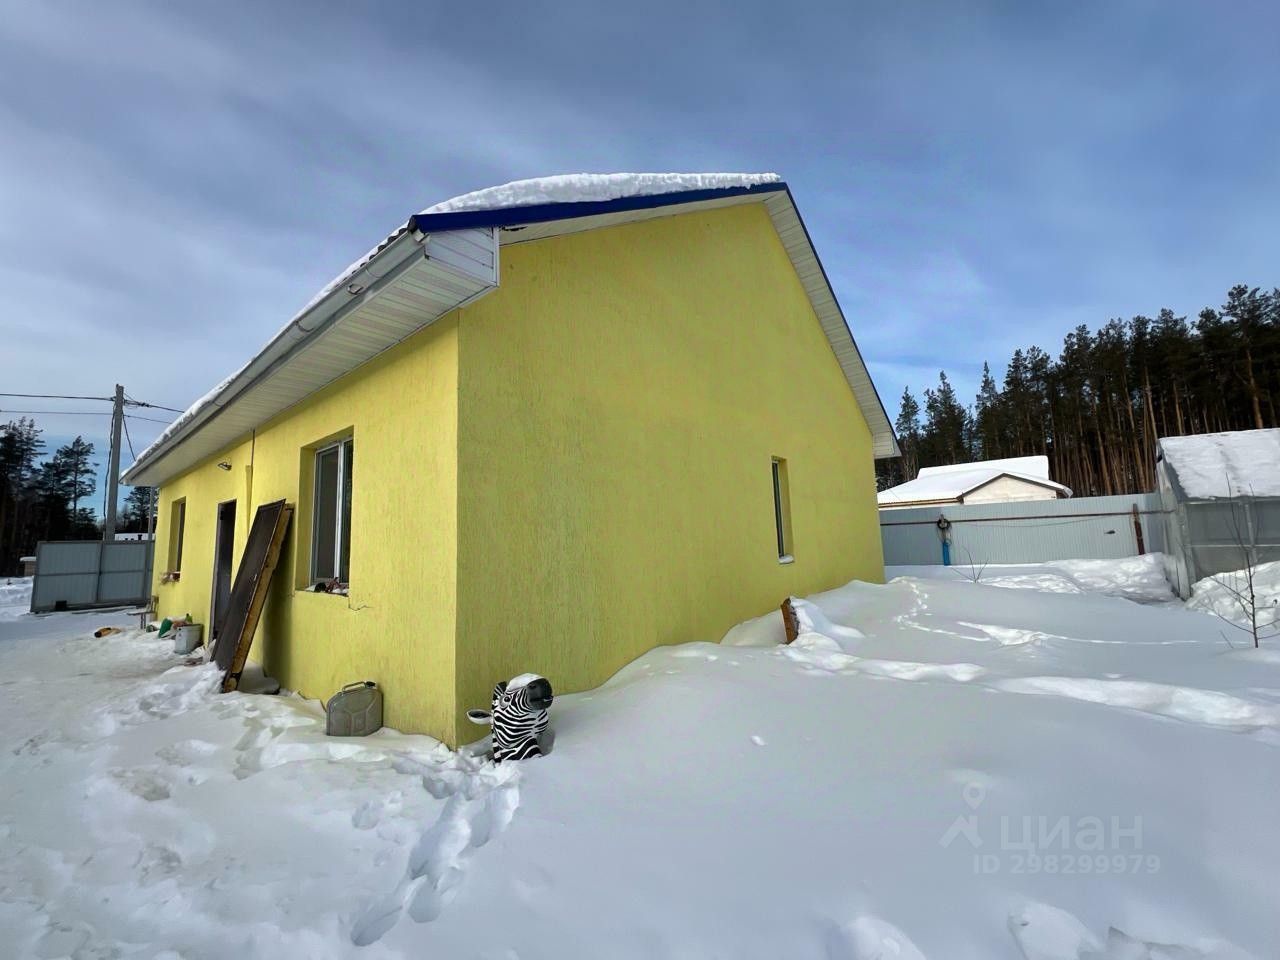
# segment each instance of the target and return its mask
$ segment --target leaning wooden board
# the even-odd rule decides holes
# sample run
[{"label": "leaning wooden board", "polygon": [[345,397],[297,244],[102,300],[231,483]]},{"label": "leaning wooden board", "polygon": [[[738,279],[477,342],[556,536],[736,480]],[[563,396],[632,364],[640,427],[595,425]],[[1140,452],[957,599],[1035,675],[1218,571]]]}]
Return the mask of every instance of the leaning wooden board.
[{"label": "leaning wooden board", "polygon": [[238,569],[213,653],[214,659],[224,672],[222,691],[229,692],[236,689],[264,606],[273,573],[278,561],[293,509],[283,500],[261,505],[257,510]]}]

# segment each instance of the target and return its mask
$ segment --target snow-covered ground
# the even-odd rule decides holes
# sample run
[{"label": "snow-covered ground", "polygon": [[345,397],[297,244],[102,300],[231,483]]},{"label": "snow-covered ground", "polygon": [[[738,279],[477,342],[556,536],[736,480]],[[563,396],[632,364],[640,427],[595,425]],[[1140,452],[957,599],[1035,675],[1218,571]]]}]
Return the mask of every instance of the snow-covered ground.
[{"label": "snow-covered ground", "polygon": [[[1245,570],[1222,573],[1196,582],[1192,588],[1192,596],[1187,602],[1187,608],[1213,614],[1246,632],[1251,643],[1253,628],[1257,628],[1260,640],[1271,638],[1280,639],[1280,560],[1256,565],[1252,572]],[[1234,635],[1235,641],[1242,638],[1238,635]]]},{"label": "snow-covered ground", "polygon": [[96,641],[90,630],[123,615],[20,616],[0,622],[0,950],[15,957],[705,958],[1124,958],[1275,957],[1280,939],[1275,883],[1280,856],[1280,651],[1229,648],[1216,618],[1171,604],[1138,604],[1105,592],[1139,593],[1142,572],[1104,563],[1009,573],[988,568],[980,583],[907,577],[883,586],[855,583],[798,604],[804,634],[785,648],[778,613],[736,627],[724,641],[652,650],[596,691],[558,698],[551,712],[557,739],[551,756],[501,768],[423,737],[385,732],[364,740],[326,740],[319,705],[292,696],[217,695],[209,668],[179,666],[164,642],[135,631]]},{"label": "snow-covered ground", "polygon": [[1121,559],[1101,560],[1080,559],[1028,564],[995,564],[983,565],[963,563],[951,566],[886,566],[886,578],[905,577],[977,582],[984,585],[1062,593],[1097,593],[1125,598],[1144,603],[1171,603],[1178,601],[1163,571],[1163,557],[1159,553]]},{"label": "snow-covered ground", "polygon": [[29,577],[7,577],[0,579],[0,619],[10,619],[25,614],[29,610],[33,579]]}]

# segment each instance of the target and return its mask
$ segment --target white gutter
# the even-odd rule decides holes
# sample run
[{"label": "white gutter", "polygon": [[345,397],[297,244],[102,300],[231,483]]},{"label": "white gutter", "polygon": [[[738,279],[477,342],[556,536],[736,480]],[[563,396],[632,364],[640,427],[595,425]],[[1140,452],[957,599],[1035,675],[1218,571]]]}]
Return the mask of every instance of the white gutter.
[{"label": "white gutter", "polygon": [[[431,259],[428,235],[416,232],[412,235],[402,230],[354,271],[334,282],[297,316],[281,329],[246,365],[177,418],[150,447],[144,450],[120,478],[125,484],[156,483],[157,478],[145,476],[187,440],[214,421],[241,397],[273,376],[303,350],[371,301],[413,268]],[[485,289],[450,306],[453,310],[496,286],[496,258],[492,280],[469,276],[470,280],[487,283]],[[440,249],[441,259],[432,262],[453,273],[457,273],[447,249]],[[422,326],[437,318],[424,314]],[[369,358],[357,358],[351,369]],[[314,390],[326,385],[317,381]]]}]

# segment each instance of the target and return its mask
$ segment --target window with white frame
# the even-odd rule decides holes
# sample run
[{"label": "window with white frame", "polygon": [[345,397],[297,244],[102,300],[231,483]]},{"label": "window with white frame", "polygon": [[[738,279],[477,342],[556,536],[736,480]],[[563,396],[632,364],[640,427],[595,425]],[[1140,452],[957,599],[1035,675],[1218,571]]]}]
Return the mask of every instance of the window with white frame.
[{"label": "window with white frame", "polygon": [[772,470],[773,500],[778,560],[782,563],[793,563],[793,553],[787,461],[782,458],[774,457],[771,462]]},{"label": "window with white frame", "polygon": [[186,499],[182,498],[172,503],[170,509],[169,548],[168,572],[176,574],[181,572],[182,567],[185,527]]},{"label": "window with white frame", "polygon": [[353,440],[349,438],[316,450],[314,466],[311,579],[313,583],[335,581],[344,585],[349,582],[349,570],[351,527]]}]

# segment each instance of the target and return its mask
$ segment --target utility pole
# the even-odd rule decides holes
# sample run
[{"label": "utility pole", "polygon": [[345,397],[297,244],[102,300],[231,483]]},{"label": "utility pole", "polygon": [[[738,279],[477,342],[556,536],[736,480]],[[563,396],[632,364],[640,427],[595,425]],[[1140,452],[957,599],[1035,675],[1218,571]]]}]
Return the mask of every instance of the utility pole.
[{"label": "utility pole", "polygon": [[116,384],[115,389],[112,418],[108,474],[107,479],[107,500],[103,531],[103,540],[107,542],[115,541],[118,491],[117,485],[120,467],[121,437],[124,413],[124,389],[122,385]]}]

